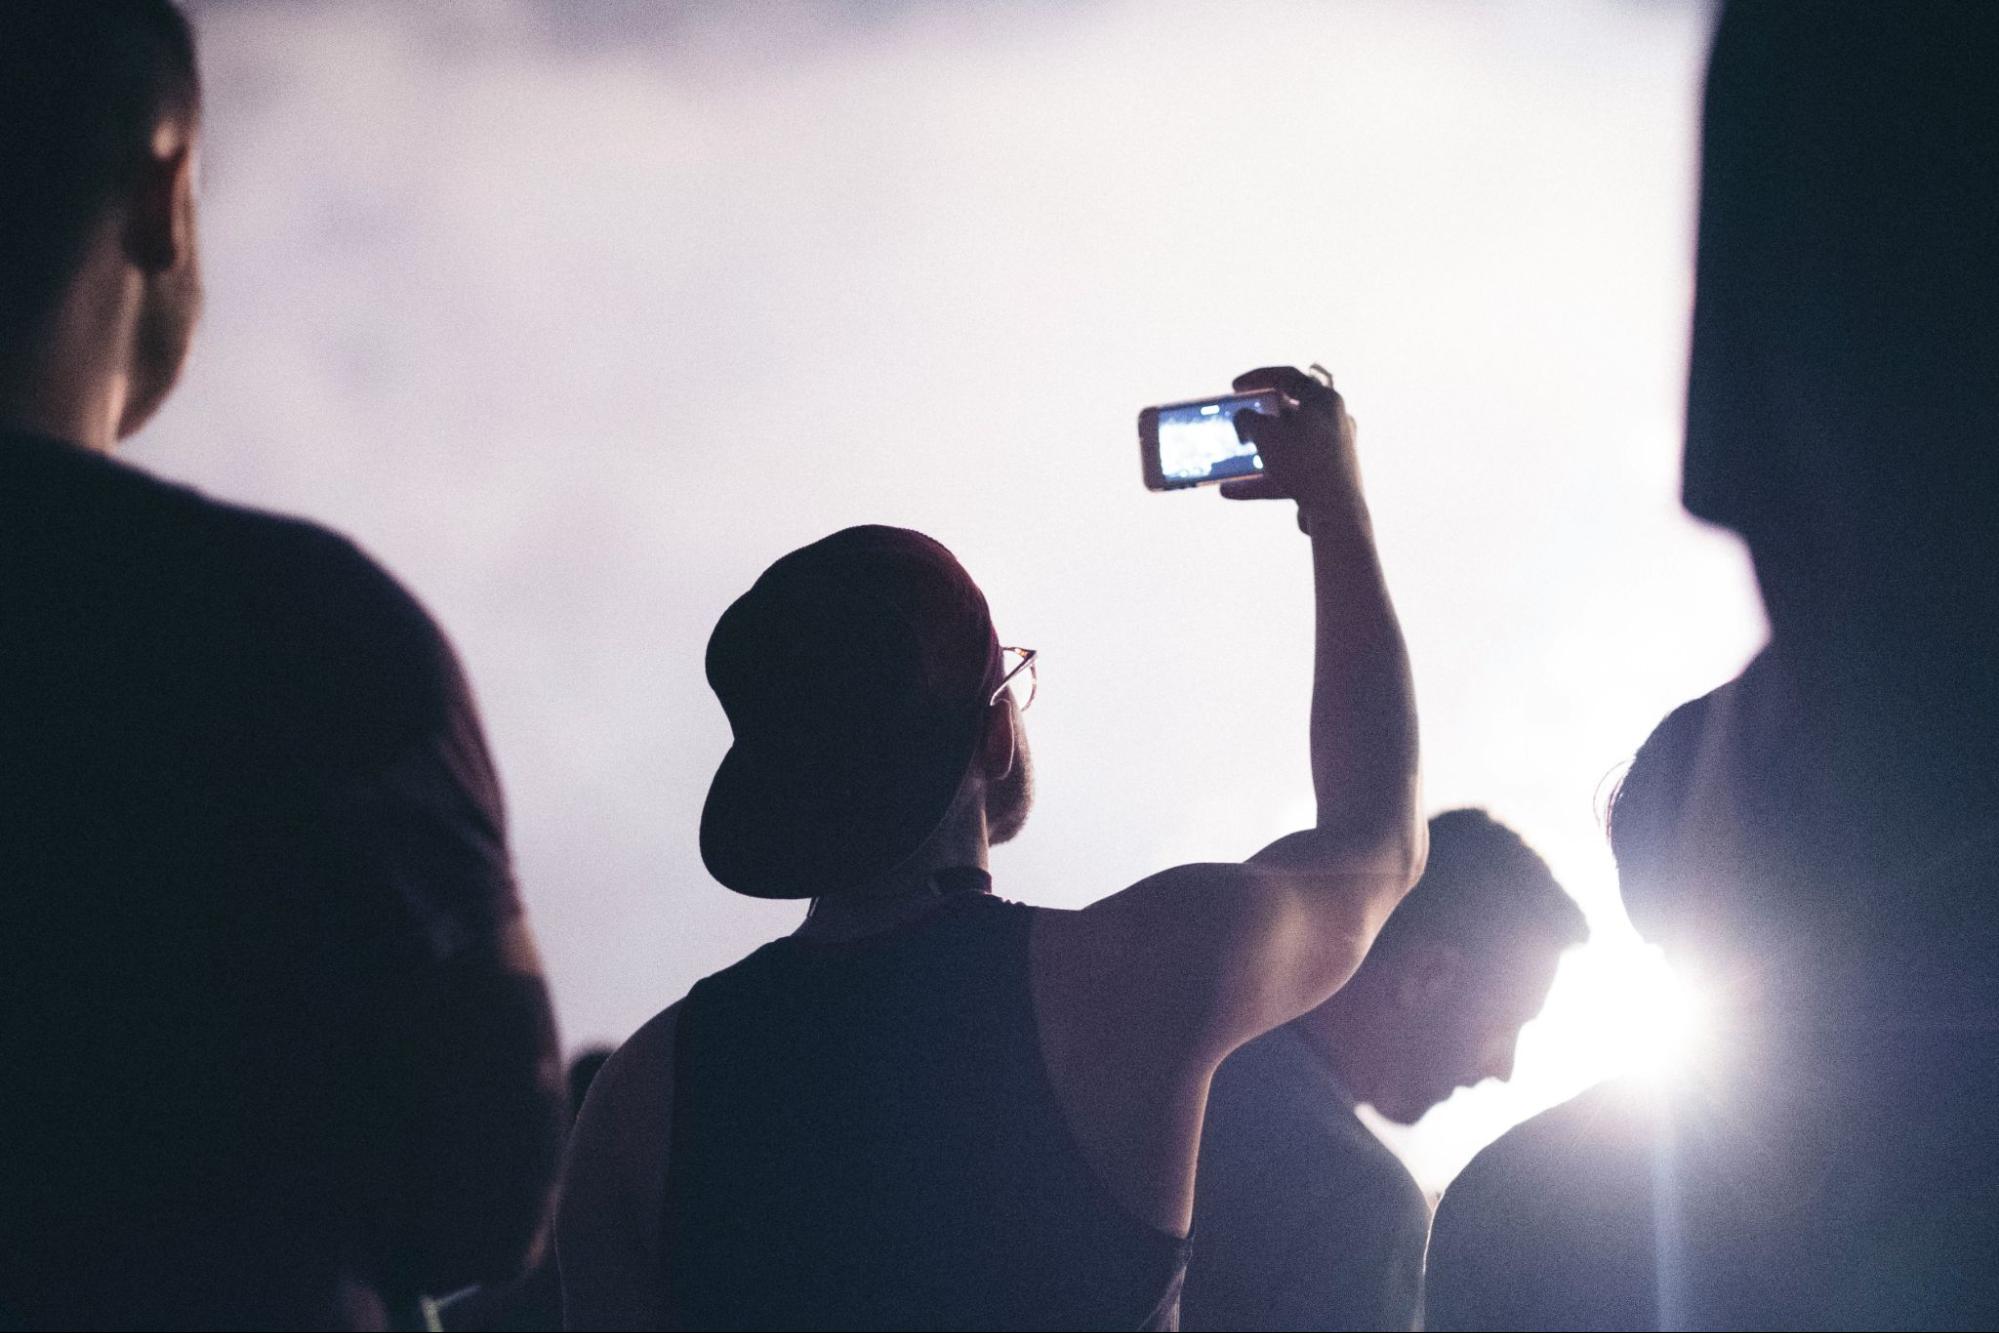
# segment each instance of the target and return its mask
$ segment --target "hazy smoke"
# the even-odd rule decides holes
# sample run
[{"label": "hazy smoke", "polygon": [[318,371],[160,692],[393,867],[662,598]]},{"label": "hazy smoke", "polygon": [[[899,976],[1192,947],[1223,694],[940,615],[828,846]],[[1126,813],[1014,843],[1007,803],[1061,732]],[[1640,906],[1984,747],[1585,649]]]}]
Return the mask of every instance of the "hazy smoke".
[{"label": "hazy smoke", "polygon": [[[1303,749],[1309,629],[1305,548],[1284,511],[1140,490],[1132,419],[1142,404],[1221,389],[1235,371],[1276,359],[1332,365],[1358,417],[1378,526],[1418,663],[1432,801],[1486,803],[1536,841],[1605,928],[1618,921],[1591,803],[1597,783],[1665,709],[1732,671],[1760,628],[1738,554],[1680,517],[1674,496],[1703,10],[1662,6],[1159,4],[717,6],[527,0],[243,0],[199,9],[210,94],[205,214],[212,308],[189,383],[134,457],[225,495],[305,513],[353,533],[424,596],[468,659],[509,788],[520,868],[572,1043],[621,1036],[700,977],[790,924],[796,910],[741,901],[706,879],[694,839],[705,783],[729,738],[699,668],[718,611],[782,550],[856,520],[902,522],[937,534],[986,583],[1006,640],[1043,649],[1043,697],[1031,717],[1042,788],[1035,824],[996,863],[1002,891],[1042,903],[1078,905],[1176,860],[1243,856],[1310,810]],[[1462,1140],[1570,1078],[1524,1061],[1513,1099],[1454,1104]]]}]

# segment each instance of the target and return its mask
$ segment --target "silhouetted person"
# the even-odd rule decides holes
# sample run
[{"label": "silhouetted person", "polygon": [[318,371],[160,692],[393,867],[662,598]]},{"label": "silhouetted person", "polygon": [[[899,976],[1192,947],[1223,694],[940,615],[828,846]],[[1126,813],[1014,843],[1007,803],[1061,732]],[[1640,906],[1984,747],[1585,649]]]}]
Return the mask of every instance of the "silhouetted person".
[{"label": "silhouetted person", "polygon": [[1185,1290],[1182,1325],[1189,1329],[1404,1329],[1418,1327],[1430,1205],[1408,1170],[1354,1113],[1362,1102],[1392,1121],[1410,1125],[1460,1087],[1510,1077],[1519,1031],[1545,1004],[1563,951],[1587,940],[1587,922],[1541,859],[1512,831],[1478,810],[1459,809],[1432,818],[1425,874],[1393,913],[1354,979],[1320,1007],[1245,1045],[1221,1064],[1210,1094],[1197,1177],[1194,1250]]},{"label": "silhouetted person", "polygon": [[1319,630],[1311,734],[1318,823],[1243,862],[1169,869],[1081,911],[1039,910],[992,896],[986,852],[1021,831],[1031,799],[1025,734],[983,595],[943,546],[905,529],[850,528],[780,559],[721,617],[706,665],[736,734],[703,813],[703,857],[721,883],[755,896],[814,900],[802,928],[702,982],[625,1044],[600,1077],[576,1130],[557,1227],[571,1327],[866,1328],[1166,1327],[1177,1314],[1201,1120],[1211,1071],[1238,1044],[1317,1005],[1347,980],[1423,861],[1414,715],[1405,654],[1374,551],[1346,413],[1333,391],[1288,368],[1242,376],[1237,388],[1276,387],[1297,403],[1280,418],[1244,417],[1271,472],[1230,494],[1295,497],[1311,535]]},{"label": "silhouetted person", "polygon": [[1445,1196],[1433,1234],[1429,1308],[1432,1327],[1990,1327],[1999,1317],[1999,1141],[1990,1116],[1999,1099],[1999,858],[1993,813],[1999,780],[1999,563],[1992,548],[1999,480],[1991,461],[1999,404],[1999,104],[1990,87],[1999,52],[1999,12],[1985,6],[1756,4],[1726,11],[1710,63],[1685,485],[1688,507],[1744,535],[1773,628],[1770,645],[1740,678],[1671,714],[1641,750],[1613,808],[1612,836],[1633,921],[1711,988],[1721,1027],[1706,1058],[1666,1088],[1609,1087],[1521,1127],[1476,1159]]},{"label": "silhouetted person", "polygon": [[364,1326],[383,1320],[385,1304],[518,1270],[542,1223],[561,1113],[547,1000],[506,861],[498,792],[466,687],[448,645],[416,601],[343,538],[310,525],[221,504],[112,460],[112,446],[145,423],[178,377],[200,306],[193,188],[199,102],[192,34],[165,0],[67,0],[0,6],[0,1055],[0,1319],[38,1328]]}]

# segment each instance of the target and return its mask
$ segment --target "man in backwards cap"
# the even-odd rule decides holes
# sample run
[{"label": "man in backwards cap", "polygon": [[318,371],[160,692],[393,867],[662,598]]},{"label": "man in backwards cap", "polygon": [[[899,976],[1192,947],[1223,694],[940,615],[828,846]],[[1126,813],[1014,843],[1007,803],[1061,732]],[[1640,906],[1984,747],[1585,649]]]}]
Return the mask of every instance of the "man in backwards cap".
[{"label": "man in backwards cap", "polygon": [[1265,459],[1267,476],[1233,485],[1234,498],[1295,498],[1312,545],[1318,634],[1310,739],[1318,821],[1243,862],[1170,868],[1080,911],[1039,910],[992,896],[987,850],[1023,828],[1032,795],[1021,707],[1030,698],[1032,653],[1001,648],[979,589],[943,547],[913,531],[853,527],[782,558],[725,613],[710,642],[706,669],[736,734],[702,817],[703,858],[724,885],[754,896],[813,900],[801,929],[704,981],[635,1035],[602,1073],[576,1131],[557,1231],[570,1327],[1170,1327],[1176,1321],[1209,1075],[1235,1046],[1316,1006],[1345,982],[1424,861],[1413,698],[1404,647],[1377,560],[1355,464],[1352,425],[1336,392],[1291,368],[1244,375],[1236,388],[1278,388],[1290,402],[1281,416],[1238,419]]}]

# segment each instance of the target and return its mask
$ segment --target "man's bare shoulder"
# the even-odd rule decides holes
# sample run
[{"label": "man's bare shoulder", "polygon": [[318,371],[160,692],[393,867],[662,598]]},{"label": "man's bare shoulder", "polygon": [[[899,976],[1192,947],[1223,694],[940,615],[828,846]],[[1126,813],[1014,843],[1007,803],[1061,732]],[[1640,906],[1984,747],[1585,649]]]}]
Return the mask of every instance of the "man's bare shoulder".
[{"label": "man's bare shoulder", "polygon": [[1035,925],[1036,969],[1047,975],[1078,967],[1120,988],[1118,977],[1145,978],[1173,989],[1196,989],[1196,978],[1179,974],[1186,968],[1205,975],[1231,941],[1254,925],[1253,918],[1270,906],[1257,891],[1283,881],[1289,873],[1281,868],[1240,862],[1187,863],[1160,871],[1079,909],[1038,909]]},{"label": "man's bare shoulder", "polygon": [[1077,909],[1037,907],[1037,929],[1076,933],[1089,932],[1138,917],[1148,917],[1157,914],[1170,920],[1193,900],[1222,892],[1264,874],[1254,865],[1239,862],[1183,863],[1150,875]]},{"label": "man's bare shoulder", "polygon": [[659,1223],[670,1142],[674,1037],[681,1003],[677,1002],[647,1022],[619,1047],[593,1083],[572,1134],[559,1205],[556,1230],[567,1322],[571,1327],[660,1328],[661,1308],[656,1283],[660,1246]]},{"label": "man's bare shoulder", "polygon": [[640,1027],[614,1052],[593,1082],[583,1110],[595,1121],[623,1124],[631,1112],[644,1118],[649,1111],[670,1111],[675,1034],[684,999],[670,1005]]},{"label": "man's bare shoulder", "polygon": [[1229,932],[1217,919],[1240,894],[1235,891],[1259,872],[1238,862],[1176,865],[1080,909],[1037,909],[1031,942],[1031,967],[1044,1040],[1059,1063],[1069,1042],[1082,1042],[1081,1062],[1096,1068],[1111,1049],[1128,1059],[1158,1058],[1154,1074],[1174,1078],[1196,1070],[1204,1077],[1200,1013],[1215,998],[1211,974],[1216,940]]},{"label": "man's bare shoulder", "polygon": [[678,1017],[685,1003],[684,998],[668,1006],[634,1032],[612,1057],[612,1062],[624,1059],[639,1060],[655,1054],[670,1054]]}]

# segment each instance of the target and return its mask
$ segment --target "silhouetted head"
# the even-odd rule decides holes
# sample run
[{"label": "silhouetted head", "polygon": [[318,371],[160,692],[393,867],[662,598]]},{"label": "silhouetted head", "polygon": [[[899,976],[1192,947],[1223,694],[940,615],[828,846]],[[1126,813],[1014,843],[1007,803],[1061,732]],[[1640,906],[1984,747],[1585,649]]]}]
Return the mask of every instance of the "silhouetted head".
[{"label": "silhouetted head", "polygon": [[[1712,894],[1732,888],[1727,884],[1706,886],[1700,893],[1687,883],[1686,842],[1690,833],[1698,837],[1701,831],[1686,829],[1686,799],[1698,778],[1703,743],[1716,696],[1711,694],[1680,705],[1657,725],[1637,751],[1614,791],[1608,813],[1608,831],[1623,903],[1634,926],[1647,940],[1664,945],[1671,953],[1687,946],[1691,917],[1706,917],[1710,931],[1722,925]],[[1712,781],[1722,781],[1722,775],[1709,775]]]},{"label": "silhouetted head", "polygon": [[122,437],[140,427],[167,395],[183,365],[201,304],[192,184],[200,99],[194,45],[188,23],[169,0],[63,0],[0,5],[0,384],[36,371],[38,347],[64,318],[118,333],[117,372],[126,386],[116,431]]},{"label": "silhouetted head", "polygon": [[1855,809],[1828,803],[1826,790],[1862,790],[1878,777],[1878,766],[1841,785],[1812,750],[1798,754],[1785,748],[1799,730],[1796,706],[1771,652],[1765,651],[1736,679],[1672,710],[1645,738],[1616,788],[1607,817],[1622,901],[1639,934],[1702,979],[1709,1000],[1742,1021],[1758,1010],[1823,1003],[1828,987],[1848,987],[1879,964],[1903,986],[1932,961],[1935,933],[1912,953],[1910,936],[1938,928],[1928,915],[1942,906],[1942,934],[1970,937],[1983,899],[1952,904],[1926,903],[1919,886],[1878,878],[1866,858],[1871,841]]},{"label": "silhouetted head", "polygon": [[1990,540],[1999,503],[1999,143],[1999,5],[1761,0],[1729,6],[1719,24],[1706,87],[1696,296],[1684,484],[1686,507],[1747,537],[1779,641],[1792,634],[1951,640],[1984,633],[1999,605],[1999,567]]},{"label": "silhouetted head", "polygon": [[1512,830],[1477,809],[1457,809],[1436,816],[1429,822],[1430,850],[1425,873],[1391,916],[1355,978],[1320,1009],[1297,1020],[1321,1048],[1330,1050],[1352,1093],[1392,1121],[1410,1124],[1461,1087],[1511,1076],[1519,1032],[1545,1005],[1562,953],[1588,939],[1587,922],[1541,858]]},{"label": "silhouetted head", "polygon": [[825,897],[870,892],[939,836],[958,833],[997,844],[1024,826],[1032,800],[1030,765],[1016,698],[1000,686],[1009,669],[982,593],[948,550],[927,536],[904,529],[868,526],[845,529],[779,559],[722,615],[708,647],[707,672],[736,737],[711,786],[700,833],[704,859],[717,880],[741,893],[770,898]]}]

